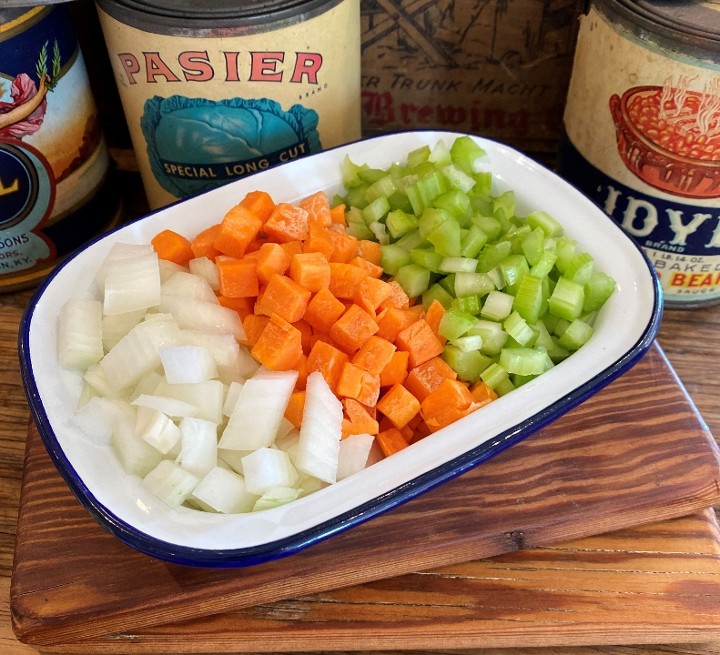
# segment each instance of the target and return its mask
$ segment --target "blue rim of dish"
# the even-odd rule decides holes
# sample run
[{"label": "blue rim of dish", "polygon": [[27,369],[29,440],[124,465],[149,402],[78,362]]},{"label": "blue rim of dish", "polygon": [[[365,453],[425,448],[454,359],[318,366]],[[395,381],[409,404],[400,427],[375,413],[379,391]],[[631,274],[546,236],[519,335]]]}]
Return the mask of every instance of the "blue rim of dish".
[{"label": "blue rim of dish", "polygon": [[[77,473],[64,453],[45,411],[34,379],[29,351],[29,333],[35,306],[56,275],[82,250],[131,224],[155,213],[151,213],[102,234],[86,244],[54,269],[33,294],[21,320],[18,338],[20,372],[33,419],[53,463],[75,496],[101,527],[138,551],[164,561],[185,566],[213,568],[231,568],[251,566],[279,559],[296,553],[389,511],[455,478],[485,462],[554,421],[602,389],[631,368],[642,358],[654,341],[662,320],[663,294],[659,280],[647,255],[609,216],[601,212],[611,226],[629,240],[642,257],[653,282],[653,305],[648,322],[634,346],[606,368],[554,403],[476,447],[348,511],[291,536],[250,547],[215,550],[178,545],[150,536],[119,518],[96,499]],[[443,130],[427,130],[440,134]]]}]

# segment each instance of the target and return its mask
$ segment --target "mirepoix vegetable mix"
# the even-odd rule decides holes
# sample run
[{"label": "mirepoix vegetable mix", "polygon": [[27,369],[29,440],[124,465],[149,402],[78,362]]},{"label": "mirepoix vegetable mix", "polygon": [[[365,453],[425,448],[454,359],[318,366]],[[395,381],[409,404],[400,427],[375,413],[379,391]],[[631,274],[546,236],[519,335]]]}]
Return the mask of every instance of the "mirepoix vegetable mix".
[{"label": "mirepoix vegetable mix", "polygon": [[60,364],[83,374],[84,388],[73,422],[95,440],[110,445],[126,473],[140,477],[151,492],[168,504],[228,514],[276,507],[342,479],[427,437],[549,370],[588,341],[598,313],[616,285],[541,207],[519,217],[512,190],[497,193],[481,147],[468,136],[451,142],[421,147],[384,171],[346,159],[342,164],[344,195],[331,199],[319,191],[296,203],[278,202],[262,190],[250,192],[213,225],[191,236],[164,229],[146,245],[114,244],[97,274],[98,298],[68,301],[60,314],[58,335]]}]

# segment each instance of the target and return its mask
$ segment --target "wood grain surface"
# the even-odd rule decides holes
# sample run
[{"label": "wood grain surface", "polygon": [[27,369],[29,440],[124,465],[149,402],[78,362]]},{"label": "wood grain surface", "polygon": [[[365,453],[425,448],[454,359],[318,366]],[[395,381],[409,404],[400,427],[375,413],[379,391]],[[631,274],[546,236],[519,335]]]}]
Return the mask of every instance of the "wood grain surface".
[{"label": "wood grain surface", "polygon": [[[514,604],[519,597],[551,611],[555,620],[562,620],[564,610],[559,601],[549,608],[548,591],[559,597],[580,589],[589,595],[584,610],[598,621],[622,610],[624,601],[634,598],[626,607],[637,615],[653,611],[654,604],[639,601],[655,600],[657,575],[687,572],[687,563],[704,561],[703,574],[716,581],[720,573],[711,517],[703,514],[539,549],[533,549],[489,559],[498,588],[484,606],[489,620],[499,626],[511,620],[500,615],[501,601]],[[0,454],[0,654],[25,655],[39,651],[18,641],[11,629],[9,597],[23,468],[28,413],[17,364],[16,329],[30,293],[0,295]],[[404,638],[384,645],[372,639],[371,629],[360,639],[335,642],[330,634],[317,641],[316,650],[371,651],[376,655],[398,655],[409,650],[462,655],[720,655],[720,638],[710,629],[704,641],[701,627],[696,623],[683,632],[684,619],[679,618],[678,634],[670,639],[663,630],[646,638],[656,645],[605,644],[599,634],[596,646],[569,640],[568,645],[558,646],[552,629],[537,631],[537,648],[517,648],[495,638],[484,647],[467,648],[457,641],[437,647],[424,643],[411,645]],[[720,382],[720,336],[720,306],[684,311],[665,311],[659,342],[713,434],[720,435],[720,408],[717,401]],[[362,597],[330,600],[320,594],[241,610],[266,626],[277,617],[303,616],[308,607],[344,618],[353,615],[355,602],[373,604],[378,621],[390,620],[395,611],[424,613],[429,632],[433,629],[436,605],[442,606],[442,595],[433,597],[433,603],[424,603],[420,597],[401,599],[384,583],[366,583],[369,588]],[[714,622],[714,606],[705,609],[703,600],[714,601],[716,583],[706,587],[691,585],[679,595],[687,600],[687,607],[677,607],[681,614],[688,609]],[[284,641],[255,635],[251,644],[259,651],[285,653]],[[636,562],[652,552],[667,560],[667,565],[642,573]],[[170,653],[163,632],[173,632],[173,625],[153,627],[155,653]],[[120,630],[115,633],[112,652],[121,653],[130,648],[135,637]],[[466,574],[466,570],[459,564],[435,574],[450,581]],[[639,573],[624,590],[607,582],[633,572]],[[538,570],[537,589],[529,590],[524,570]],[[175,650],[193,650],[198,640],[180,639]],[[418,579],[417,588],[424,588],[425,574],[408,574]],[[107,561],[99,559],[93,565],[107,567]],[[237,643],[238,652],[249,652],[241,643]],[[218,616],[218,621],[232,620],[232,616]],[[57,554],[62,554],[63,544],[56,544]],[[223,651],[232,650],[232,640]],[[92,641],[85,645],[93,651]],[[595,562],[589,572],[589,561]]]}]

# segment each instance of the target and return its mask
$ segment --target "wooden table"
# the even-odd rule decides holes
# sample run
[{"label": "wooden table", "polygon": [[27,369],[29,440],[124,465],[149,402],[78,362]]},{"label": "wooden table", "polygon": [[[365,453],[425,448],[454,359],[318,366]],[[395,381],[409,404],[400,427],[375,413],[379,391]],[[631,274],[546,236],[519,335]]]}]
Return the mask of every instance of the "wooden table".
[{"label": "wooden table", "polygon": [[[17,359],[17,327],[31,292],[25,291],[0,296],[0,430],[0,655],[16,655],[36,653],[34,649],[19,643],[12,634],[9,611],[9,589],[25,447],[25,438],[29,413],[21,383]],[[659,338],[659,342],[714,435],[720,435],[720,359],[716,350],[720,348],[720,306],[693,310],[666,310]],[[720,655],[720,643],[707,644],[648,646],[618,646],[521,649],[517,648],[453,651],[459,655],[475,654],[508,655],[564,653],[576,655],[677,655],[693,653],[711,655]]]}]

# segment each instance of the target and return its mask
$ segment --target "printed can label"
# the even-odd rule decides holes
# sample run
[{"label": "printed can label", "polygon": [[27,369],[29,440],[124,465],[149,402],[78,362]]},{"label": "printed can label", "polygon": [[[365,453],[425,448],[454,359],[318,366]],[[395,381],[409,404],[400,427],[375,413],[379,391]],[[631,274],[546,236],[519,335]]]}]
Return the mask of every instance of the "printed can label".
[{"label": "printed can label", "polygon": [[655,267],[667,302],[686,307],[720,301],[720,67],[708,61],[698,61],[667,50],[616,27],[593,7],[582,20],[564,118],[567,138],[562,147],[560,173],[592,199],[642,247]]},{"label": "printed can label", "polygon": [[100,9],[100,18],[149,204],[155,208],[205,191],[281,163],[357,139],[361,137],[359,0],[343,0],[332,8],[305,21],[262,32],[227,34],[209,37],[172,34],[152,34],[118,21]]},{"label": "printed can label", "polygon": [[106,181],[109,160],[81,52],[66,9],[62,7],[39,6],[25,9],[0,10],[0,286],[25,286],[46,273],[58,257],[65,255],[101,229],[102,208],[96,204],[97,189]]}]

